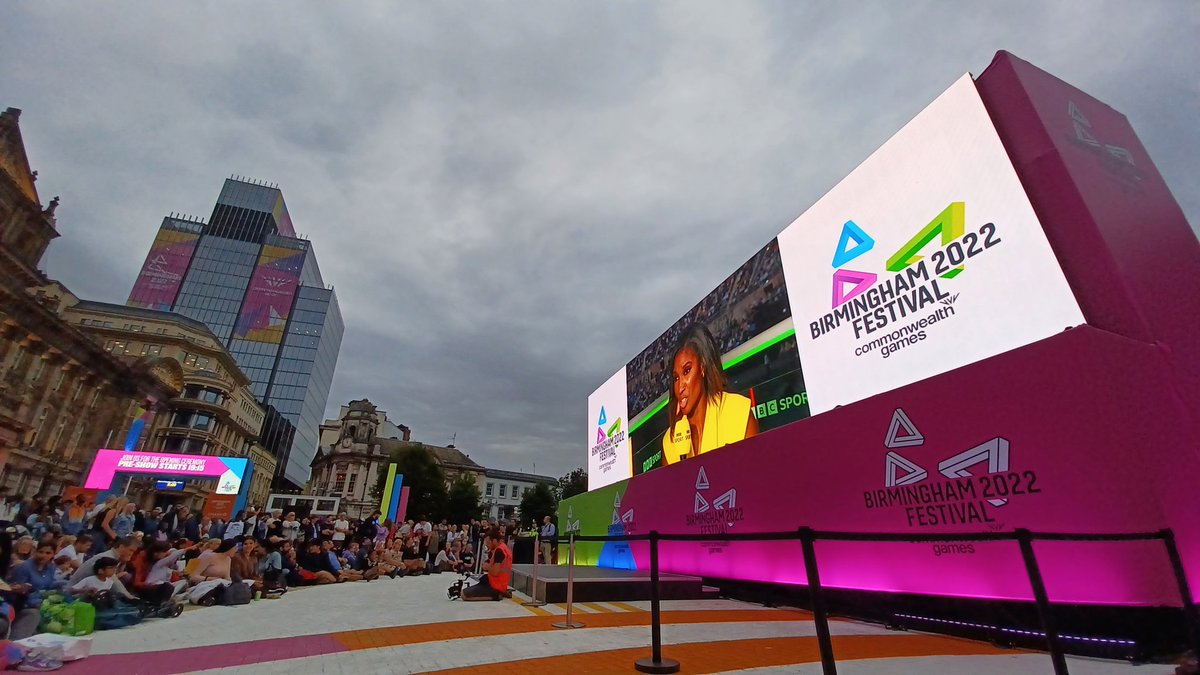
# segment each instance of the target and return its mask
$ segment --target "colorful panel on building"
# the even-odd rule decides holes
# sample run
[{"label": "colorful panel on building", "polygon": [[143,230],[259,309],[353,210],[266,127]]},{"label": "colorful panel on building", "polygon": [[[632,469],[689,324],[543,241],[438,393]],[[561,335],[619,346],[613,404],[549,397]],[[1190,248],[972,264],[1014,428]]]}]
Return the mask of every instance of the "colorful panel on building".
[{"label": "colorful panel on building", "polygon": [[126,303],[130,306],[165,311],[171,310],[200,237],[197,233],[176,231],[163,228],[158,232]]},{"label": "colorful panel on building", "polygon": [[300,276],[306,255],[305,251],[285,247],[266,245],[262,250],[234,330],[235,337],[253,341],[279,344],[282,340],[294,297],[300,283]]}]

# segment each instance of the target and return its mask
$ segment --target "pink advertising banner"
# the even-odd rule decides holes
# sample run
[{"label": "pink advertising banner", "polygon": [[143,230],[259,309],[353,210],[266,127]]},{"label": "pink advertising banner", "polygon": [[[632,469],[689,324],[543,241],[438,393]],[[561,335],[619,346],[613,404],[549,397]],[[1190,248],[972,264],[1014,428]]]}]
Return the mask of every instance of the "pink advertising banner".
[{"label": "pink advertising banner", "polygon": [[306,251],[265,244],[251,279],[249,288],[234,330],[235,336],[249,340],[279,344],[282,339],[294,296],[300,284],[300,277]]},{"label": "pink advertising banner", "polygon": [[171,310],[199,238],[198,234],[165,229],[161,229],[152,245],[128,299],[128,305],[157,310]]},{"label": "pink advertising banner", "polygon": [[[1187,414],[1170,390],[1170,371],[1155,348],[1086,326],[824,414],[632,479],[620,503],[626,532],[710,534],[794,531],[802,525],[829,531],[912,533],[1010,532],[1019,527],[1043,532],[1132,533],[1175,527],[1190,576],[1200,579],[1200,553],[1193,520],[1171,522],[1164,514],[1152,466],[1170,462],[1170,454],[1195,448],[1183,421]],[[822,584],[850,589],[1028,600],[1032,592],[1015,542],[961,543],[889,543],[817,542]],[[1035,547],[1052,601],[1136,605],[1178,605],[1177,589],[1161,541],[1104,543],[1038,542]],[[799,542],[665,542],[660,547],[662,568],[669,572],[794,584],[806,583]],[[632,547],[638,568],[648,567],[648,545],[637,541]]]},{"label": "pink advertising banner", "polygon": [[111,485],[116,473],[131,473],[196,477],[218,477],[216,493],[220,495],[238,495],[248,462],[248,459],[209,456],[134,452],[106,449],[100,449],[97,453],[83,487],[87,489],[107,490]]}]

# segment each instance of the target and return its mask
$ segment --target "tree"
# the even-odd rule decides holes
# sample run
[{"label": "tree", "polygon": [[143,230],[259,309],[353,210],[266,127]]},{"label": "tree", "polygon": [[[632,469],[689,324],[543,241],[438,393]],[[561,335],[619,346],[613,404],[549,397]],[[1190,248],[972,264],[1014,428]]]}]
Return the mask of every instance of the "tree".
[{"label": "tree", "polygon": [[587,492],[587,472],[582,468],[578,468],[558,479],[558,491],[560,500],[564,500],[576,495]]},{"label": "tree", "polygon": [[535,525],[539,524],[546,515],[555,517],[557,506],[557,501],[553,492],[546,484],[538,483],[534,488],[523,495],[519,509],[522,522],[526,524],[531,522]]},{"label": "tree", "polygon": [[[409,488],[407,512],[413,518],[424,516],[433,519],[444,513],[446,507],[447,495],[444,474],[430,452],[419,442],[392,451],[389,462],[397,464],[397,475],[403,475],[403,485]],[[371,492],[376,499],[381,499],[386,479],[386,471],[381,471]]]},{"label": "tree", "polygon": [[451,484],[449,489],[445,514],[451,524],[464,524],[473,518],[478,518],[480,514],[480,502],[481,494],[475,481],[468,474],[464,474]]}]

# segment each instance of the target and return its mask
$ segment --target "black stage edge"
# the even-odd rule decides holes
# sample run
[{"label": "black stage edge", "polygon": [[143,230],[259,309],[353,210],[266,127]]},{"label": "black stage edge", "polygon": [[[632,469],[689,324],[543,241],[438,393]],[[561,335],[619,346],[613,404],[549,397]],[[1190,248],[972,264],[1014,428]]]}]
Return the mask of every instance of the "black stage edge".
[{"label": "black stage edge", "polygon": [[[574,571],[574,585],[573,600],[579,602],[629,601],[650,600],[650,576],[648,571],[624,570],[583,566],[575,566]],[[660,573],[660,600],[709,599],[719,597],[718,589],[705,586],[701,577]],[[564,565],[539,565],[536,599],[552,603],[566,602],[568,567]],[[513,568],[512,588],[530,596],[533,569],[532,565],[515,564]]]},{"label": "black stage edge", "polygon": [[[825,587],[823,591],[829,614],[882,624],[897,630],[915,630],[953,635],[1009,647],[1044,650],[1045,646],[1035,605],[1031,602],[1023,602],[832,589]],[[1129,660],[1133,662],[1169,662],[1187,649],[1187,632],[1181,609],[1166,607],[1131,607],[1098,605],[1051,604],[1062,646],[1067,654]],[[789,606],[811,610],[808,587],[706,578],[703,583],[719,587],[721,596],[769,606]]]}]

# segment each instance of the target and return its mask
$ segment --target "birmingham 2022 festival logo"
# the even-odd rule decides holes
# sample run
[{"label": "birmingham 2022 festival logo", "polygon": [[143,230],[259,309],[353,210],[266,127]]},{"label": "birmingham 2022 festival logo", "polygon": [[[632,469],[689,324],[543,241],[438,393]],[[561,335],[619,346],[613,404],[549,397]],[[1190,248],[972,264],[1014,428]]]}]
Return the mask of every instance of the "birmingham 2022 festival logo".
[{"label": "birmingham 2022 festival logo", "polygon": [[904,450],[909,456],[900,455],[898,449],[925,447],[926,439],[902,408],[896,408],[893,412],[884,443],[886,447],[884,489],[865,490],[863,494],[866,509],[902,509],[908,526],[912,528],[970,524],[998,527],[996,510],[1006,506],[1011,499],[1042,492],[1036,473],[1032,470],[1018,471],[1010,468],[1010,443],[1005,437],[998,436],[938,461],[936,467],[938,476],[931,477],[928,469],[912,457],[913,450]]},{"label": "birmingham 2022 festival logo", "polygon": [[590,454],[598,460],[600,473],[605,473],[612,469],[617,459],[617,447],[626,440],[626,433],[622,426],[622,420],[619,416],[615,421],[609,423],[605,407],[602,406],[596,422],[596,438],[595,443],[590,449]]},{"label": "birmingham 2022 festival logo", "polygon": [[[864,340],[854,350],[855,357],[878,353],[883,359],[926,338],[926,328],[955,315],[954,304],[959,294],[948,291],[945,284],[966,270],[966,261],[1001,243],[995,223],[988,222],[972,232],[966,232],[966,202],[952,202],[886,260],[884,272],[856,270],[846,266],[875,248],[876,240],[852,219],[844,223],[832,260],[833,269],[831,311],[810,323],[811,337],[814,341],[850,325],[855,341]],[[936,241],[939,247],[926,258],[921,253]]]}]

